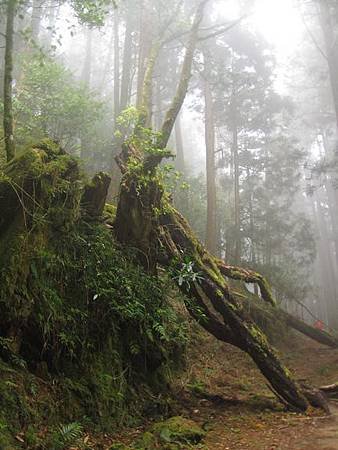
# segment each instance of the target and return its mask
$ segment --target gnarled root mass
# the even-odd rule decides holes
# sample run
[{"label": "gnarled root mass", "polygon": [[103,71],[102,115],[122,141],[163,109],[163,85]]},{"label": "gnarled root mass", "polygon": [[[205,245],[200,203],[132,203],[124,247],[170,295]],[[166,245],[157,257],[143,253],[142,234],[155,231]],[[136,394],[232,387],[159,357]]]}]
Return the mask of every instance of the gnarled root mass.
[{"label": "gnarled root mass", "polygon": [[[188,223],[163,195],[163,189],[156,177],[156,165],[149,164],[149,158],[140,156],[133,148],[125,146],[117,161],[123,174],[115,228],[117,238],[124,243],[132,241],[132,245],[140,251],[140,262],[150,270],[154,270],[155,264],[159,263],[173,273],[179,287],[186,296],[186,307],[190,314],[207,331],[221,341],[232,344],[249,354],[270,384],[273,391],[285,404],[296,410],[306,410],[311,402],[315,407],[321,404],[316,395],[312,389],[303,389],[292,378],[290,373],[282,364],[262,331],[252,320],[238,300],[232,294],[227,279],[235,279],[250,283],[257,283],[260,288],[262,298],[272,309],[275,305],[268,283],[262,276],[254,272],[227,265],[209,253],[203,245],[195,236]],[[179,276],[188,257],[190,264],[190,279]],[[134,171],[128,168],[128,161],[130,157],[138,159],[138,170]],[[328,336],[320,336],[327,345],[337,346],[335,340]]]}]

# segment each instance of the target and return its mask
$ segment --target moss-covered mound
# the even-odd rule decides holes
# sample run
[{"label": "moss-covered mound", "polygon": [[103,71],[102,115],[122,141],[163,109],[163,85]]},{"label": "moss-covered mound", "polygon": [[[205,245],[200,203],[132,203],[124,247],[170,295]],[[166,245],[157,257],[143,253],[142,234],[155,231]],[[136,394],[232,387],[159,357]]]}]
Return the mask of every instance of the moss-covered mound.
[{"label": "moss-covered mound", "polygon": [[191,420],[178,415],[167,420],[156,423],[146,432],[133,445],[129,447],[122,444],[116,444],[112,446],[110,450],[154,450],[158,449],[167,450],[184,450],[196,448],[196,444],[200,444],[207,433],[197,424]]},{"label": "moss-covered mound", "polygon": [[53,142],[45,141],[5,166],[0,173],[0,345],[1,367],[0,434],[10,440],[9,449],[19,445],[21,440],[13,437],[22,432],[26,443],[26,434],[43,429],[48,434],[56,424],[86,421],[106,429],[142,410],[150,396],[165,389],[167,369],[179,359],[187,336],[182,321],[163,294],[169,290],[164,281],[148,275],[133,262],[133,254],[128,254],[115,243],[111,230],[113,207],[107,207],[102,214],[104,196],[108,185],[106,176],[102,173],[88,184],[81,173],[77,161],[65,153]]}]

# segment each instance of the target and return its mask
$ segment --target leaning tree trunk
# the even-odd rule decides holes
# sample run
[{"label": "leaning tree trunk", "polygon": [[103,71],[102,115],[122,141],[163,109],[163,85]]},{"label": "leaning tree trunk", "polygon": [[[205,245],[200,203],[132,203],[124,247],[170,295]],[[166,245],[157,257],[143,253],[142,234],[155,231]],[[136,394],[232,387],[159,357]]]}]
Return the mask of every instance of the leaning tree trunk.
[{"label": "leaning tree trunk", "polygon": [[[253,273],[230,267],[210,254],[196,237],[186,221],[172,206],[163,194],[163,189],[157,178],[156,165],[158,161],[153,163],[151,157],[142,157],[142,153],[129,146],[124,146],[118,162],[123,174],[115,227],[116,235],[121,242],[137,249],[141,263],[148,269],[155,272],[157,262],[166,267],[173,273],[179,275],[183,269],[184,257],[188,257],[197,280],[193,277],[185,283],[178,283],[180,288],[187,296],[186,306],[191,315],[210,333],[220,340],[238,347],[250,355],[275,392],[290,406],[298,410],[307,410],[308,401],[300,388],[280,362],[276,354],[269,344],[264,334],[247,315],[231,293],[226,278],[243,279],[254,276]],[[273,304],[269,289],[263,278],[255,274],[265,300]],[[132,160],[138,162],[133,170],[127,163]],[[178,280],[178,276],[173,277]]]}]

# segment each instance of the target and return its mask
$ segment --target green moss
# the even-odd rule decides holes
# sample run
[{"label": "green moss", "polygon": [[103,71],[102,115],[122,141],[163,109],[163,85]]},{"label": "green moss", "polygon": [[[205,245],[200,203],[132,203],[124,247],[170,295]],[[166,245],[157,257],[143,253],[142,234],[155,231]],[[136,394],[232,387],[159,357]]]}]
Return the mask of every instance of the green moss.
[{"label": "green moss", "polygon": [[158,448],[173,450],[192,448],[192,446],[200,443],[207,433],[203,430],[194,422],[181,416],[176,416],[162,422],[156,423],[150,430],[143,434],[142,438],[134,444],[134,449],[150,450],[154,450]]},{"label": "green moss", "polygon": [[[0,179],[0,205],[6,209],[5,221],[0,222],[0,261],[2,269],[0,276],[0,340],[8,339],[6,351],[0,348],[0,354],[10,365],[15,360],[24,362],[31,372],[43,377],[48,386],[53,382],[53,392],[49,393],[49,400],[39,406],[37,398],[32,409],[25,399],[29,391],[40,384],[36,381],[22,388],[22,394],[16,397],[9,384],[0,384],[0,417],[15,430],[35,423],[42,424],[44,415],[47,423],[73,423],[85,416],[100,429],[109,430],[118,423],[137,417],[159,392],[164,392],[168,374],[179,363],[187,338],[185,326],[175,310],[167,301],[165,293],[168,289],[165,281],[146,274],[134,261],[134,254],[128,254],[116,244],[109,230],[100,218],[89,223],[82,212],[81,201],[85,183],[76,160],[63,153],[54,142],[45,141],[11,162]],[[115,211],[111,205],[106,205],[104,215],[112,223]],[[22,197],[17,195],[16,189],[21,189]],[[15,415],[20,407],[21,416]],[[31,440],[35,440],[32,429]],[[11,202],[6,201],[11,194]],[[27,370],[24,375],[29,379]]]}]

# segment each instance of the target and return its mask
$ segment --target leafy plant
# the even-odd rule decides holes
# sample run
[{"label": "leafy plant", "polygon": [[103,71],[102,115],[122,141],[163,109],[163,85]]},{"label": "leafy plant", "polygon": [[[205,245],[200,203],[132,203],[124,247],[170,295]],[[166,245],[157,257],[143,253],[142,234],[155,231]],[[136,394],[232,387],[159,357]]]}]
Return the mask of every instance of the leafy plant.
[{"label": "leafy plant", "polygon": [[83,433],[83,429],[81,425],[77,422],[73,422],[66,425],[60,425],[57,429],[53,434],[51,438],[51,444],[55,450],[63,450],[72,445],[76,444],[78,440],[82,437]]},{"label": "leafy plant", "polygon": [[173,278],[177,283],[180,287],[183,286],[190,290],[191,284],[193,283],[202,281],[203,279],[201,272],[194,272],[194,262],[190,258],[186,256],[183,261],[178,268],[173,269]]}]

